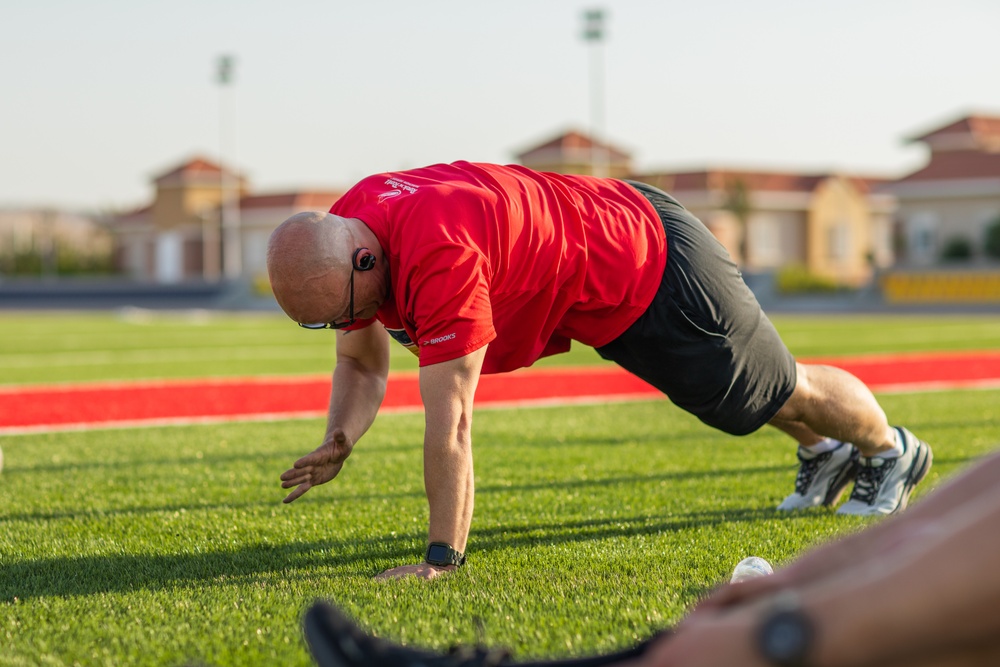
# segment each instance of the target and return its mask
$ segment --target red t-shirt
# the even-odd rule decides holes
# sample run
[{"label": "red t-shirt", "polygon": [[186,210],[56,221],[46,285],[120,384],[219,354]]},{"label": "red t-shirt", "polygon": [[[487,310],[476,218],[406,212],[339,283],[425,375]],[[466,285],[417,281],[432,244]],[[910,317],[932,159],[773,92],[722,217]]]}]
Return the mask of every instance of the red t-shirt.
[{"label": "red t-shirt", "polygon": [[[567,351],[572,339],[599,348],[622,334],[649,306],[661,282],[667,252],[664,228],[650,202],[623,181],[535,172],[522,167],[458,162],[367,177],[351,189],[329,209],[332,214],[362,220],[375,234],[389,263],[391,294],[375,316],[395,338],[420,356],[420,366],[456,359],[489,343],[482,372],[493,373],[529,366],[540,357]],[[370,325],[373,319],[356,322],[355,329]]]}]

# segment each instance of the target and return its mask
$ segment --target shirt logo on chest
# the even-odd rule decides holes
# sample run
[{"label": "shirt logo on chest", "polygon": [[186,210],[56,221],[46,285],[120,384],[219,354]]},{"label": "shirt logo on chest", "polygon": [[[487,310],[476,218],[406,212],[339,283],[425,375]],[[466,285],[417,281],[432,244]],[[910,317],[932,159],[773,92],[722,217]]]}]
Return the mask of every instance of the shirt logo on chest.
[{"label": "shirt logo on chest", "polygon": [[378,196],[377,201],[380,205],[386,200],[401,195],[402,191],[398,189],[388,191],[384,192]]},{"label": "shirt logo on chest", "polygon": [[383,204],[386,200],[398,197],[404,194],[414,194],[418,191],[419,186],[397,177],[391,177],[384,180],[384,185],[388,186],[390,189],[377,196],[377,204]]}]

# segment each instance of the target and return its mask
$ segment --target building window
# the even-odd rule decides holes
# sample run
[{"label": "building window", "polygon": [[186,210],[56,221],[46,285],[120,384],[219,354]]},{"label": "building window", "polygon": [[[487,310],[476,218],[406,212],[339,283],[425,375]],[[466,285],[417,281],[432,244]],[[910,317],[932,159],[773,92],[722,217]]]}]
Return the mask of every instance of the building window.
[{"label": "building window", "polygon": [[762,217],[755,220],[750,227],[751,235],[748,252],[752,255],[754,265],[762,268],[778,266],[782,261],[779,228],[779,223],[775,220]]},{"label": "building window", "polygon": [[932,262],[936,257],[937,232],[939,225],[938,217],[933,213],[929,212],[922,212],[914,215],[907,222],[906,227],[907,253],[910,259],[921,263]]},{"label": "building window", "polygon": [[848,260],[850,256],[850,228],[848,224],[841,222],[832,224],[827,230],[827,256],[830,261],[837,263],[842,263]]}]

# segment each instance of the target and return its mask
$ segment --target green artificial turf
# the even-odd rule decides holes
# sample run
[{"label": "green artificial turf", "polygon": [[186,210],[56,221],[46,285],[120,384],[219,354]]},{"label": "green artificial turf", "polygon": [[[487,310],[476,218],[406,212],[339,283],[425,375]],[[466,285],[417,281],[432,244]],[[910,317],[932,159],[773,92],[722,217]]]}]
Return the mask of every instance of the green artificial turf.
[{"label": "green artificial turf", "polygon": [[[662,400],[627,404],[477,412],[475,430],[477,509],[469,545],[469,564],[457,574],[434,582],[372,580],[378,571],[421,559],[427,514],[421,475],[421,415],[381,415],[338,479],[285,507],[277,475],[315,445],[323,425],[317,420],[19,435],[1,438],[7,465],[0,478],[0,625],[0,664],[308,665],[310,661],[299,632],[301,613],[317,597],[335,600],[377,634],[415,645],[439,648],[473,640],[510,647],[519,656],[569,656],[623,647],[679,619],[698,596],[727,577],[735,563],[750,554],[781,564],[811,545],[867,523],[820,509],[786,515],[773,509],[795,482],[794,452],[788,440],[769,429],[741,439],[712,431]],[[1000,441],[1000,425],[994,417],[1000,391],[959,391],[882,396],[888,414],[934,444],[935,468],[914,496],[918,497]]]},{"label": "green artificial turf", "polygon": [[[333,363],[335,334],[330,331],[307,331],[296,326],[283,315],[274,313],[248,314],[216,313],[199,311],[181,312],[126,311],[103,313],[0,313],[3,334],[0,346],[0,384],[10,384],[220,376],[275,375],[329,373]],[[922,350],[1000,349],[1000,316],[869,316],[839,314],[827,316],[777,316],[772,318],[792,352],[800,356],[879,353]],[[537,366],[592,364],[604,363],[592,349],[577,345],[570,353],[541,360]],[[391,345],[393,369],[416,369],[416,358],[400,345]]]},{"label": "green artificial turf", "polygon": [[[338,479],[285,507],[278,475],[318,443],[323,424],[316,420],[32,434],[0,437],[6,460],[0,493],[0,665],[308,665],[300,630],[301,613],[316,598],[334,599],[375,633],[414,645],[438,648],[472,640],[510,647],[518,657],[579,655],[625,646],[679,619],[700,594],[727,578],[734,564],[747,555],[763,556],[778,566],[812,545],[868,523],[821,509],[786,515],[772,509],[792,488],[796,469],[792,444],[770,428],[741,439],[710,430],[664,401],[597,406],[477,411],[474,429],[478,493],[467,568],[439,581],[374,582],[373,575],[389,567],[419,561],[425,543],[427,513],[421,474],[422,416],[414,414],[381,415]],[[133,312],[113,314],[1,314],[0,384],[329,372],[333,356],[333,334],[300,330],[280,315]],[[899,316],[775,317],[791,350],[800,356],[1000,348],[1000,316]],[[891,421],[908,425],[935,448],[935,467],[914,498],[1000,443],[1000,424],[995,416],[1000,390],[881,395]],[[543,364],[600,364],[593,350],[578,348]],[[393,367],[412,370],[415,359],[396,345]]]}]

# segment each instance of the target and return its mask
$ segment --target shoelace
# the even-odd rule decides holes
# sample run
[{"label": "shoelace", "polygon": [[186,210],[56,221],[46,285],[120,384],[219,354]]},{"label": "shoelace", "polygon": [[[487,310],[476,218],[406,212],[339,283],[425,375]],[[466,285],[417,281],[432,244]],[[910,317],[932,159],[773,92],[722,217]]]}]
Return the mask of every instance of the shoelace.
[{"label": "shoelace", "polygon": [[881,459],[882,465],[876,466],[862,463],[859,467],[853,491],[850,498],[870,505],[874,504],[883,481],[888,473],[897,464],[897,459]]},{"label": "shoelace", "polygon": [[800,458],[801,463],[796,478],[795,486],[796,492],[805,496],[813,479],[820,466],[832,456],[832,452],[826,452],[810,459],[806,459]]}]

